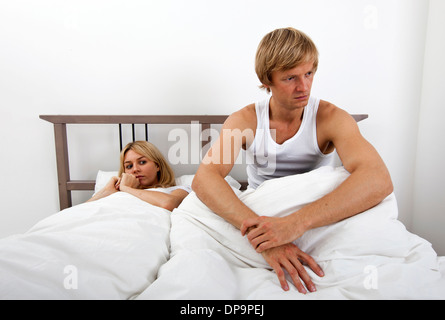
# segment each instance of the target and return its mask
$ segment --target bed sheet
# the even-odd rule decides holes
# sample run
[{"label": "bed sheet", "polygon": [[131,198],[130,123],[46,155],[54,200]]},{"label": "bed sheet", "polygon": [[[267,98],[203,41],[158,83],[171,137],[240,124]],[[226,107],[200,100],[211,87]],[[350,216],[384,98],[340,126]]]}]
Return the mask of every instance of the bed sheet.
[{"label": "bed sheet", "polygon": [[66,209],[39,222],[26,233],[0,239],[0,299],[133,299],[156,279],[158,268],[169,259],[170,211],[149,204],[127,193],[120,192],[99,200],[82,204]]},{"label": "bed sheet", "polygon": [[[286,292],[282,290],[276,276],[260,254],[256,253],[239,231],[221,218],[213,213],[192,192],[172,214],[170,239],[171,245],[171,256],[169,261],[161,266],[157,279],[136,299],[445,299],[445,257],[438,257],[429,242],[407,231],[404,225],[397,219],[398,211],[396,197],[392,193],[380,204],[360,214],[337,223],[309,231],[294,242],[299,248],[311,255],[324,270],[325,276],[319,277],[306,267],[317,288],[316,293],[300,294],[288,279],[291,289]],[[242,201],[260,215],[271,216],[284,216],[321,197],[335,188],[350,175],[344,168],[323,167],[308,173],[267,181],[255,190],[248,190],[242,193],[234,189]]]}]

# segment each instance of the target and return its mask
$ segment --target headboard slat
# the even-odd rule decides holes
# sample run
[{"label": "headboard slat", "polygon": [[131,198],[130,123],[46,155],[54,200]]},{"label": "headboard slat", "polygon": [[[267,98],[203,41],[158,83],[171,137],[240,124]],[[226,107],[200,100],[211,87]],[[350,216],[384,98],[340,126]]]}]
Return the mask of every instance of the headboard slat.
[{"label": "headboard slat", "polygon": [[71,180],[67,182],[67,190],[71,191],[80,190],[94,190],[95,186],[95,181],[93,180]]},{"label": "headboard slat", "polygon": [[58,176],[59,196],[59,200],[61,204],[65,207],[70,207],[72,204],[71,192],[68,190],[66,182],[70,180],[70,171],[68,153],[68,146],[66,124],[62,123],[55,123],[54,126],[55,143],[56,153],[56,159]]},{"label": "headboard slat", "polygon": [[201,123],[220,124],[224,123],[228,116],[226,115],[41,115],[40,118],[54,124],[58,123],[73,124],[115,124],[119,123],[126,124],[189,124],[193,121]]}]

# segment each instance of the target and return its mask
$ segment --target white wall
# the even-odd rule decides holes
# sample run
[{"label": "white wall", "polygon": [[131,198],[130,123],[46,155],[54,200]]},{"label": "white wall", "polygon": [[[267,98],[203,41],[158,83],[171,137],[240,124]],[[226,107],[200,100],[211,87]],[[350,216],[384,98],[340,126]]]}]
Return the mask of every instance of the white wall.
[{"label": "white wall", "polygon": [[445,158],[445,128],[443,119],[445,118],[445,81],[443,77],[445,70],[445,22],[443,18],[445,11],[445,0],[432,0],[430,6],[426,44],[424,72],[422,91],[421,109],[419,121],[419,135],[417,149],[416,174],[414,188],[413,232],[430,241],[437,252],[445,256],[445,239],[444,235],[445,217],[445,167],[443,163]]},{"label": "white wall", "polygon": [[[209,1],[205,0],[166,1],[59,1],[42,0],[0,1],[0,124],[3,176],[1,187],[0,236],[25,231],[37,221],[58,211],[57,182],[52,125],[37,118],[42,114],[228,114],[266,95],[259,90],[253,65],[256,48],[261,38],[268,32],[279,27],[293,26],[307,32],[319,46],[320,64],[313,90],[314,95],[334,103],[352,113],[368,113],[371,117],[360,125],[362,132],[381,154],[392,175],[399,204],[401,221],[411,228],[413,218],[414,176],[419,112],[428,10],[428,0],[317,0],[313,1],[287,0],[268,1],[246,0]],[[72,178],[94,178],[98,168],[111,169],[116,159],[97,160],[102,153],[101,136],[110,134],[97,133],[96,151],[87,144],[90,135],[74,128],[68,133],[76,139],[70,151],[74,168]],[[423,221],[427,232],[436,220]]]}]

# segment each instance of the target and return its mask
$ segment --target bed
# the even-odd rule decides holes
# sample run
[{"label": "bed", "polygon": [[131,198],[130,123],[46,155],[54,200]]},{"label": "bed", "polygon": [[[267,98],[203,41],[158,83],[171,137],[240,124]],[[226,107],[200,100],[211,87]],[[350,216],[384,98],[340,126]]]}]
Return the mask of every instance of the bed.
[{"label": "bed", "polygon": [[[149,126],[153,124],[198,124],[202,132],[215,124],[222,124],[228,116],[59,116],[44,115],[40,118],[53,123],[57,159],[60,211],[43,219],[26,232],[0,239],[0,299],[56,299],[221,300],[399,299],[445,299],[445,257],[438,256],[427,241],[409,232],[397,218],[398,214],[397,202],[394,193],[372,209],[340,222],[310,231],[297,240],[296,244],[315,259],[325,272],[325,277],[319,277],[307,269],[317,287],[316,293],[300,294],[290,282],[290,290],[286,292],[282,290],[275,274],[239,231],[211,211],[191,192],[173,212],[151,205],[122,191],[97,201],[72,205],[71,192],[75,190],[98,190],[114,172],[98,170],[96,180],[71,180],[69,167],[67,125],[90,124],[114,124],[118,125],[120,140],[122,124]],[[240,199],[260,215],[284,216],[330,192],[350,174],[341,166],[326,166],[307,173],[268,181],[255,190],[245,188],[247,183],[230,177],[226,179]],[[178,184],[191,185],[192,173],[176,177]],[[211,141],[202,141],[202,149],[208,148]],[[357,121],[364,119],[367,115],[353,115]]]}]

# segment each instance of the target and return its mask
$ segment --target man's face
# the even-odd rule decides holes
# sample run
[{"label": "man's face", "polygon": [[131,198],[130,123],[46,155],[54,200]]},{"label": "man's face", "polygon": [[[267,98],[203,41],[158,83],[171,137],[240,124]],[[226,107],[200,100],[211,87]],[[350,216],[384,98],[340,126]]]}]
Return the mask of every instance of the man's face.
[{"label": "man's face", "polygon": [[307,62],[299,65],[292,69],[284,71],[274,71],[271,76],[272,80],[272,85],[268,86],[272,92],[274,102],[285,108],[292,109],[305,107],[307,105],[310,95],[315,70],[314,69],[313,62]]}]

